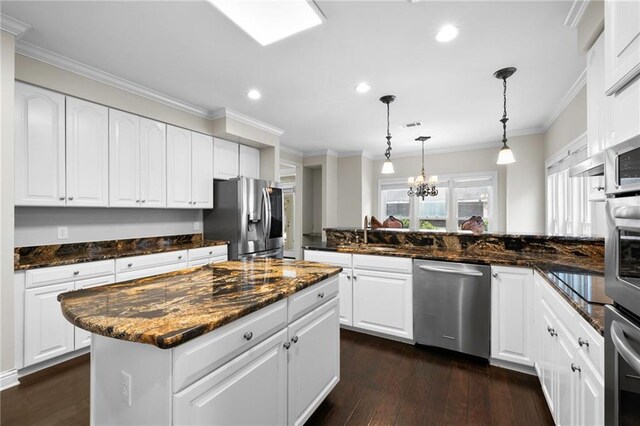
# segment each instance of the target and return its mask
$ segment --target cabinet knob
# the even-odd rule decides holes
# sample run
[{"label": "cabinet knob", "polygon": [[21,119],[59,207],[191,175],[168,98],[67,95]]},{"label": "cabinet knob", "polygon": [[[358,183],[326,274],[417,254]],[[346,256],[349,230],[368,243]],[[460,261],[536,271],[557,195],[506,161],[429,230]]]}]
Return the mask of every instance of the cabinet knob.
[{"label": "cabinet knob", "polygon": [[250,341],[252,339],[253,335],[254,334],[250,331],[248,332],[246,332],[243,337],[244,337],[245,340]]},{"label": "cabinet knob", "polygon": [[580,347],[586,346],[589,347],[589,341],[587,340],[585,340],[580,337],[578,339],[578,343]]},{"label": "cabinet knob", "polygon": [[495,278],[498,278],[498,273],[494,273],[491,275]]},{"label": "cabinet knob", "polygon": [[348,275],[346,276],[348,280],[351,280],[352,279],[351,275]]},{"label": "cabinet knob", "polygon": [[325,294],[324,292],[320,292],[319,294],[318,292],[318,297],[322,299],[323,297],[324,299]]},{"label": "cabinet knob", "polygon": [[353,280],[357,280],[358,277],[355,275],[352,276]]},{"label": "cabinet knob", "polygon": [[291,343],[287,341],[287,343],[286,341],[283,345],[284,348],[288,350],[290,348],[291,344]]},{"label": "cabinet knob", "polygon": [[147,201],[144,199],[140,201],[142,202],[140,203],[144,203]]},{"label": "cabinet knob", "polygon": [[572,363],[571,366],[571,370],[574,372],[581,372],[581,367]]},{"label": "cabinet knob", "polygon": [[135,203],[140,203],[141,200],[139,199],[135,201],[137,202]]},{"label": "cabinet knob", "polygon": [[298,341],[298,336],[293,336],[291,339],[291,340],[293,343],[297,343]]},{"label": "cabinet knob", "polygon": [[128,267],[132,267],[133,264],[132,263],[128,263],[127,265]]},{"label": "cabinet knob", "polygon": [[179,254],[178,259],[182,259],[183,257],[184,256],[180,255]]},{"label": "cabinet knob", "polygon": [[77,270],[73,272],[73,275],[79,275],[79,271]]},{"label": "cabinet knob", "polygon": [[557,336],[557,334],[555,330],[555,329],[550,326],[549,327],[548,325],[547,330],[552,337],[555,336]]},{"label": "cabinet knob", "polygon": [[209,255],[213,255],[211,254],[214,252],[210,251],[208,253]]},{"label": "cabinet knob", "polygon": [[58,198],[60,199],[58,200],[65,200],[66,197],[62,196]]},{"label": "cabinet knob", "polygon": [[74,199],[74,198],[75,197],[72,196],[68,197],[68,201],[69,199],[70,201]]}]

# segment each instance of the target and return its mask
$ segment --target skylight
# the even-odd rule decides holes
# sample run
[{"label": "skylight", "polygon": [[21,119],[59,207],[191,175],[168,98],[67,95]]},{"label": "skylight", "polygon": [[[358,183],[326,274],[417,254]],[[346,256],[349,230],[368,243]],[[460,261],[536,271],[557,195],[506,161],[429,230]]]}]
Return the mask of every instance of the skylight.
[{"label": "skylight", "polygon": [[301,0],[248,0],[244,1],[232,0],[209,0],[213,5],[261,45],[265,46],[320,24],[324,21],[324,17],[313,1]]}]

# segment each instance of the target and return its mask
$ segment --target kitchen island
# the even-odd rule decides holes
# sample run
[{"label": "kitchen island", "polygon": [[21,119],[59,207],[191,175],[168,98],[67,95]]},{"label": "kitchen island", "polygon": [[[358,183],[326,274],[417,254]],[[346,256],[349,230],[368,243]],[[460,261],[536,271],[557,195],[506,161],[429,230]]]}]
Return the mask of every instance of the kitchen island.
[{"label": "kitchen island", "polygon": [[338,275],[342,268],[310,262],[267,259],[263,260],[226,262],[122,283],[61,294],[59,298],[64,316],[76,326],[92,332],[91,363],[91,422],[96,425],[149,424],[303,424],[339,381],[339,342]]}]

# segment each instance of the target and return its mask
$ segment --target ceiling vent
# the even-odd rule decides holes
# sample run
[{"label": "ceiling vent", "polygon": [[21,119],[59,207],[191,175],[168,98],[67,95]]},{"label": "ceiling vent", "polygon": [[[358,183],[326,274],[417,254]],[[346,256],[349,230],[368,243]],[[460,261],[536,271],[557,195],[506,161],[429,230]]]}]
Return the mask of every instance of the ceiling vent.
[{"label": "ceiling vent", "polygon": [[418,121],[414,122],[412,122],[404,124],[403,124],[399,127],[406,128],[413,128],[418,127],[422,125],[422,123]]}]

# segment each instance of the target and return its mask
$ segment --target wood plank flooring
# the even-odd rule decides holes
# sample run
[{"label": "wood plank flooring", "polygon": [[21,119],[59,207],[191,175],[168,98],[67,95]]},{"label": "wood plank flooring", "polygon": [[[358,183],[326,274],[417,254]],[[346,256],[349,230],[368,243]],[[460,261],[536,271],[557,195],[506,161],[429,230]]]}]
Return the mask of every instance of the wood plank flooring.
[{"label": "wood plank flooring", "polygon": [[[552,420],[536,377],[488,366],[485,362],[448,352],[427,348],[417,347],[346,330],[341,330],[341,381],[309,420],[306,425],[437,425],[441,424],[462,425],[553,425]],[[89,355],[84,356],[23,378],[20,385],[2,392],[0,396],[0,424],[21,426],[78,425],[89,425]]]}]

